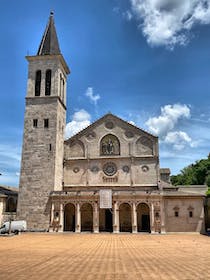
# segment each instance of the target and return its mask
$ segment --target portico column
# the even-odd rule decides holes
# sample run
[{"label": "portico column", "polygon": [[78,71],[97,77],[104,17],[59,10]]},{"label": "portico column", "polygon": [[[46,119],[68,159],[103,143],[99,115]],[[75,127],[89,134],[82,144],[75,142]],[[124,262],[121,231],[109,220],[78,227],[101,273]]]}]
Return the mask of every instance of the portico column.
[{"label": "portico column", "polygon": [[160,204],[161,208],[161,233],[166,233],[165,230],[165,211],[164,207],[165,209],[164,205],[164,201],[162,198],[161,202],[161,206]]},{"label": "portico column", "polygon": [[151,219],[151,233],[155,233],[155,228],[154,221],[155,223],[154,216],[154,204],[152,201],[151,206],[151,217],[150,215]]},{"label": "portico column", "polygon": [[58,231],[61,232],[63,232],[64,226],[64,214],[63,203],[61,203],[60,206],[60,226]]},{"label": "portico column", "polygon": [[81,216],[80,205],[81,204],[77,203],[76,208],[76,227],[75,232],[80,233],[81,231]]},{"label": "portico column", "polygon": [[119,233],[119,210],[118,203],[116,200],[114,203],[114,222],[113,229],[113,233]]},{"label": "portico column", "polygon": [[99,233],[99,217],[98,204],[96,201],[94,204],[93,220],[93,232],[95,233]]},{"label": "portico column", "polygon": [[136,206],[135,202],[133,202],[132,207],[132,233],[137,233],[137,217]]},{"label": "portico column", "polygon": [[50,224],[49,231],[52,232],[53,232],[53,228],[52,228],[54,217],[54,202],[52,202],[51,205],[51,211]]}]

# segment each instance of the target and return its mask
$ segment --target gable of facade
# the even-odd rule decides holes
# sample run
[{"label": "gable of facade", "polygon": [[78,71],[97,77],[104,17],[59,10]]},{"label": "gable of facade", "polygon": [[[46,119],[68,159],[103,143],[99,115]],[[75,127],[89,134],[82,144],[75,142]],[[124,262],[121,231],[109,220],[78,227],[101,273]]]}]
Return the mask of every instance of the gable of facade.
[{"label": "gable of facade", "polygon": [[84,130],[64,142],[64,187],[83,186],[102,186],[113,184],[113,186],[128,186],[157,187],[159,178],[159,165],[158,142],[158,138],[130,124],[111,114],[107,114]]}]

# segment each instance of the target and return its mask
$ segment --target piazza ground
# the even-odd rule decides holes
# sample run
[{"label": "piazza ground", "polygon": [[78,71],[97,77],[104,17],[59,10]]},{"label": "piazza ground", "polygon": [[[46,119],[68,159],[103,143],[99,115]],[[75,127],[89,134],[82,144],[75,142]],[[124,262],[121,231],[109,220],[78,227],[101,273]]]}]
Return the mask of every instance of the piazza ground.
[{"label": "piazza ground", "polygon": [[184,279],[188,280],[197,279],[210,279],[210,272],[209,268],[210,260],[210,237],[197,234],[178,234],[174,235],[114,234],[52,234],[29,233],[11,237],[0,237],[0,279],[9,280],[13,279],[17,280],[22,279],[51,279],[77,279],[102,280],[120,279],[118,280],[129,279]]}]

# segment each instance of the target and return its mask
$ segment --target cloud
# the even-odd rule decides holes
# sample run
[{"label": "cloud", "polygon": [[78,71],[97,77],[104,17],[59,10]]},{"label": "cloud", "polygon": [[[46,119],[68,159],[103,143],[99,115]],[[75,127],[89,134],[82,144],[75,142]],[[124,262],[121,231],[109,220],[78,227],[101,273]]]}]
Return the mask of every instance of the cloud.
[{"label": "cloud", "polygon": [[73,118],[72,116],[72,121],[66,124],[65,133],[65,139],[66,139],[74,135],[83,129],[90,125],[90,123],[91,117],[89,113],[83,109],[80,110],[74,113]]},{"label": "cloud", "polygon": [[186,132],[180,131],[174,131],[172,132],[168,132],[164,140],[165,143],[167,144],[171,144],[175,150],[181,150],[188,146],[192,147],[192,148],[197,146],[196,144]]},{"label": "cloud", "polygon": [[161,112],[160,116],[156,117],[149,118],[146,123],[146,125],[153,134],[158,135],[158,136],[163,138],[167,135],[168,131],[170,131],[173,129],[180,119],[186,118],[190,118],[190,108],[186,105],[179,104],[176,104],[172,105],[166,105],[163,107],[161,107]]},{"label": "cloud", "polygon": [[139,26],[142,30],[143,34],[147,39],[147,41],[150,45],[155,46],[164,45],[172,49],[176,45],[183,45],[187,44],[190,38],[190,31],[194,25],[199,24],[210,24],[210,0],[130,0],[131,6],[131,11],[137,20],[139,24]]},{"label": "cloud", "polygon": [[188,119],[191,117],[190,110],[189,106],[180,104],[175,104],[173,105],[166,105],[163,107],[161,107],[161,114],[156,117],[149,118],[145,124],[146,124],[150,132],[160,137],[162,145],[163,144],[171,145],[173,149],[177,150],[181,150],[188,146],[192,148],[198,146],[198,141],[193,141],[191,137],[184,131],[177,130],[177,126],[179,126],[181,119]]},{"label": "cloud", "polygon": [[85,94],[90,100],[94,105],[97,105],[98,100],[100,99],[100,95],[98,94],[94,95],[93,90],[93,88],[92,87],[88,87]]}]

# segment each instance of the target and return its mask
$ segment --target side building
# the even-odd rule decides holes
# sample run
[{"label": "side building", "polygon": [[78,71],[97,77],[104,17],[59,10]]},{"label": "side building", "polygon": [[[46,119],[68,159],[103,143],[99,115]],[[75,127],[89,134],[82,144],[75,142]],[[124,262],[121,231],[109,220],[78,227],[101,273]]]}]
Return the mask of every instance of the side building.
[{"label": "side building", "polygon": [[159,150],[157,137],[135,126],[128,123],[112,114],[107,114],[68,140],[64,141],[64,129],[66,121],[66,79],[70,71],[60,51],[59,45],[54,24],[53,14],[51,14],[36,56],[26,56],[29,66],[22,156],[17,218],[26,220],[30,230],[42,230],[73,231],[78,232],[85,231],[100,232],[107,231],[116,233],[121,232],[149,232],[154,233],[177,232],[200,232],[204,230],[204,206],[205,190],[199,187],[195,190],[175,187],[170,184],[170,172],[168,168],[161,169],[159,165]]}]

